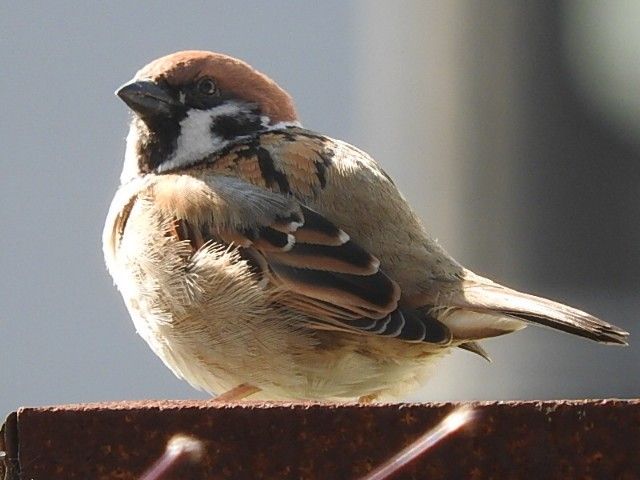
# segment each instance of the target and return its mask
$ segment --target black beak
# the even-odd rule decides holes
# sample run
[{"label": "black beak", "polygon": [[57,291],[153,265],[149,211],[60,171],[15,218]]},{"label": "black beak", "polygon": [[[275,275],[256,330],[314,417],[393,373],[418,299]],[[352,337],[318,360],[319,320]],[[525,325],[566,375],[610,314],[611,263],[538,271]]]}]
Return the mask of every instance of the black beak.
[{"label": "black beak", "polygon": [[169,117],[173,115],[181,104],[164,89],[152,81],[144,80],[134,80],[120,87],[115,93],[136,113],[142,118],[157,117]]}]

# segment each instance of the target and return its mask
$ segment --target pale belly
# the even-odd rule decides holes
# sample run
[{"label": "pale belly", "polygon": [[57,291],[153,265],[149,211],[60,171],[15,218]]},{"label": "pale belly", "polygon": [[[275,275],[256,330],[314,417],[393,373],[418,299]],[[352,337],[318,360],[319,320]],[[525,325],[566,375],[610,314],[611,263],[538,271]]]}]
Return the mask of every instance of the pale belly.
[{"label": "pale belly", "polygon": [[[432,366],[447,350],[434,351],[393,339],[340,332],[315,331],[277,326],[278,321],[265,318],[259,326],[248,329],[251,335],[241,335],[223,325],[242,323],[243,319],[220,319],[204,327],[196,318],[191,325],[184,318],[177,324],[130,311],[138,332],[172,372],[192,385],[215,396],[246,383],[261,389],[250,399],[287,400],[343,401],[367,397],[379,400],[399,400],[423,383],[432,371]],[[244,323],[252,325],[254,318],[245,318]]]}]

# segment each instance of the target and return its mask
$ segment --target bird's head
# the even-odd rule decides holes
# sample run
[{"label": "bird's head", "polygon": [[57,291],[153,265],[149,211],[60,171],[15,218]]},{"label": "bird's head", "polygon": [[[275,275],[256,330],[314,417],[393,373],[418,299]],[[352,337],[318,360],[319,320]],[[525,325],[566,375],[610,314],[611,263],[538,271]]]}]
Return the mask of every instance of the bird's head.
[{"label": "bird's head", "polygon": [[122,181],[146,173],[168,171],[197,163],[235,141],[252,136],[261,131],[299,123],[291,97],[272,80],[242,61],[222,54],[203,51],[182,51],[155,60],[138,71],[132,80],[118,89],[116,93],[135,113],[127,140],[127,149]]}]

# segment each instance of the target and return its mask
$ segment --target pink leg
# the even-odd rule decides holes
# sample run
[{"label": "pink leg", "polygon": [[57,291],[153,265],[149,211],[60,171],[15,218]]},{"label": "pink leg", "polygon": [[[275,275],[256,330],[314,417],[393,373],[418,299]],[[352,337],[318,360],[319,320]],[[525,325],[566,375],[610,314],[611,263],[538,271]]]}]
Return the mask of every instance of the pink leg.
[{"label": "pink leg", "polygon": [[260,391],[261,389],[248,384],[241,384],[221,394],[214,398],[214,401],[219,402],[233,402],[241,400],[251,395]]}]

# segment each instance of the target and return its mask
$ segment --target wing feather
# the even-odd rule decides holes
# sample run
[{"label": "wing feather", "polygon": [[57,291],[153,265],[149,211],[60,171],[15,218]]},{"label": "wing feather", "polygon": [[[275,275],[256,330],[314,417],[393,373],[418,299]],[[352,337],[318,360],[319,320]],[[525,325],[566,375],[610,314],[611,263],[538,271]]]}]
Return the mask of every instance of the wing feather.
[{"label": "wing feather", "polygon": [[[160,188],[167,212],[174,220],[168,233],[191,244],[194,254],[212,241],[237,247],[241,258],[261,281],[285,294],[278,295],[278,301],[303,313],[309,320],[309,327],[348,331],[362,334],[386,336],[412,342],[450,343],[451,335],[446,326],[424,311],[399,307],[401,292],[397,283],[384,273],[377,258],[350,239],[349,235],[322,215],[302,204],[293,197],[277,192],[271,192],[233,177],[213,176],[200,183],[196,178],[192,184],[180,178],[180,190],[164,187]],[[202,200],[198,204],[181,202],[169,197],[171,191]],[[191,188],[210,189],[209,193],[187,191]],[[168,178],[157,181],[172,181]]]}]

